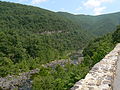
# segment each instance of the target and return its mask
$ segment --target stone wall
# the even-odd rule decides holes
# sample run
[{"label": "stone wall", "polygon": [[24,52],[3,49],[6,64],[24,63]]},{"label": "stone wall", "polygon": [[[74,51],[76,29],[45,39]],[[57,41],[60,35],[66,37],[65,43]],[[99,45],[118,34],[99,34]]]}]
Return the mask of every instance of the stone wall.
[{"label": "stone wall", "polygon": [[113,50],[108,54],[98,63],[94,65],[94,66],[89,72],[86,76],[85,79],[83,79],[77,82],[74,86],[74,87],[71,88],[71,90],[113,90],[113,82],[115,75],[116,68],[117,66],[118,56],[120,56],[120,44],[119,44],[113,49],[115,50]]}]

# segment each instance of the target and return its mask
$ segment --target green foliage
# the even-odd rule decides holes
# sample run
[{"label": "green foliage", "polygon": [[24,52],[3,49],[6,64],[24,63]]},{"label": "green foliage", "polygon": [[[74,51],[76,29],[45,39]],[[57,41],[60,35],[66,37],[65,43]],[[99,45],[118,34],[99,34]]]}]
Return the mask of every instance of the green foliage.
[{"label": "green foliage", "polygon": [[[103,34],[103,30],[105,30],[104,34],[105,33],[109,32],[108,30],[112,31],[117,22],[112,19],[113,20],[115,24],[114,26],[113,23],[109,22],[109,19],[106,19],[105,17],[111,17],[108,15],[95,17],[91,16],[77,16],[69,15],[68,13],[68,17],[67,19],[65,15],[61,16],[60,14],[39,8],[35,7],[18,4],[13,3],[3,2],[0,1],[0,76],[4,77],[5,76],[9,74],[14,75],[12,74],[17,74],[22,72],[26,72],[32,69],[36,68],[40,68],[40,72],[32,77],[33,81],[33,90],[65,90],[69,89],[73,86],[75,82],[85,77],[85,76],[93,65],[103,58],[109,51],[113,49],[114,45],[113,41],[116,43],[120,41],[119,39],[120,37],[120,31],[119,27],[118,30],[111,35],[111,34],[105,36],[101,38],[96,39],[89,44],[84,50],[84,56],[85,60],[79,65],[66,64],[64,67],[59,66],[59,65],[53,69],[40,67],[41,65],[57,59],[64,59],[68,58],[67,54],[74,50],[83,49],[87,44],[92,37],[89,32],[90,29],[93,29],[93,31],[90,31],[92,34],[95,33],[95,35],[101,35]],[[99,18],[100,20],[101,21],[96,24],[91,22],[98,20]],[[107,22],[103,23],[103,17],[106,21]],[[112,14],[112,16],[116,16],[119,14]],[[81,29],[89,30],[87,32]],[[111,25],[108,29],[107,25]]]},{"label": "green foliage", "polygon": [[118,26],[116,31],[114,32],[112,36],[113,36],[113,42],[116,43],[120,43],[120,26]]},{"label": "green foliage", "polygon": [[33,78],[33,90],[67,90],[71,88],[74,84],[74,83],[82,78],[88,73],[89,69],[88,67],[83,65],[84,64],[78,65],[74,65],[66,64],[65,67],[62,67],[58,65],[55,69],[50,69],[46,68],[48,69],[44,68],[40,69],[40,73]]},{"label": "green foliage", "polygon": [[87,47],[84,48],[83,53],[84,57],[84,61],[81,63],[84,64],[84,65],[89,67],[90,70],[93,66],[94,65],[98,62],[103,58],[104,58],[104,56],[110,52],[115,46],[117,43],[120,43],[120,27],[119,25],[117,29],[114,33],[110,33],[100,38],[98,38],[90,42]]},{"label": "green foliage", "polygon": [[113,38],[112,40],[112,34],[109,34],[101,38],[98,38],[93,41],[85,48],[83,52],[85,59],[84,58],[84,63],[90,67],[91,67],[98,62],[108,53],[113,49],[114,45],[112,42]]},{"label": "green foliage", "polygon": [[34,33],[40,34],[41,33],[53,32],[58,33],[59,31],[63,32],[67,32],[75,30],[80,30],[81,34],[83,32],[80,27],[81,26],[77,25],[70,20],[54,12],[39,8],[31,6],[29,6],[18,4],[13,3],[3,2],[0,1],[0,28],[4,29],[3,30],[7,29],[7,30],[11,29],[24,31],[28,31]]},{"label": "green foliage", "polygon": [[77,24],[80,25],[83,30],[86,30],[90,33],[95,35],[96,37],[107,34],[110,32],[112,32],[116,30],[116,26],[120,24],[120,12],[108,14],[101,15],[97,16],[83,15],[74,15],[69,13],[63,12],[58,12],[58,14],[67,18]]},{"label": "green foliage", "polygon": [[[86,44],[91,39],[89,35],[88,35],[82,30],[81,30],[80,26],[75,24],[75,23],[68,19],[62,16],[57,13],[46,10],[40,8],[18,4],[0,1],[0,58],[1,56],[0,65],[1,63],[0,70],[0,76],[5,76],[9,74],[16,74],[20,72],[24,72],[38,67],[42,64],[49,62],[53,60],[62,59],[68,58],[67,54],[74,50],[83,48]],[[12,63],[9,67],[8,63],[9,65],[8,61]],[[7,60],[3,59],[5,58],[9,60]]]}]

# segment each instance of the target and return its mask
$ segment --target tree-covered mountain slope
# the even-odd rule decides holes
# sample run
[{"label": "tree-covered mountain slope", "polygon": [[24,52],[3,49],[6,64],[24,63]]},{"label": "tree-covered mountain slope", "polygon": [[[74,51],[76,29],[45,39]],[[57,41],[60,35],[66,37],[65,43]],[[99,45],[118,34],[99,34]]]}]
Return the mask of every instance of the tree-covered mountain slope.
[{"label": "tree-covered mountain slope", "polygon": [[[67,64],[64,68],[60,66],[58,66],[55,68],[56,72],[54,72],[54,70],[43,69],[42,67],[41,73],[40,73],[35,77],[33,79],[33,89],[42,89],[40,90],[44,89],[42,88],[47,89],[46,85],[52,87],[49,87],[49,89],[54,90],[68,90],[73,86],[75,82],[79,80],[84,78],[85,76],[94,65],[104,58],[104,56],[110,52],[115,47],[117,43],[120,43],[120,25],[114,33],[111,33],[103,36],[99,38],[97,38],[89,43],[87,47],[86,46],[84,50],[83,51],[84,57],[84,61],[82,61],[82,63],[77,66],[78,65],[73,65]],[[67,74],[66,72],[67,70]]]},{"label": "tree-covered mountain slope", "polygon": [[31,6],[29,6],[18,4],[6,2],[1,2],[0,0],[0,76],[4,76],[10,74],[26,71],[37,67],[44,63],[50,62],[52,60],[57,60],[67,58],[67,54],[74,50],[81,49],[86,46],[86,45],[91,38],[91,35],[86,33],[84,30],[82,30],[80,26],[76,24],[72,21],[62,16],[57,13],[53,12],[43,9]]},{"label": "tree-covered mountain slope", "polygon": [[31,6],[29,6],[18,4],[13,3],[3,2],[0,1],[0,29],[18,29],[30,31],[37,33],[41,33],[47,31],[45,32],[50,31],[55,31],[55,32],[59,31],[66,32],[70,31],[77,30],[79,29],[82,33],[81,27],[75,24],[70,20],[54,12],[39,8]]},{"label": "tree-covered mountain slope", "polygon": [[[117,18],[119,17],[118,13],[108,15],[95,16],[75,15],[77,16],[67,13],[57,13],[53,12],[43,9],[37,7],[29,6],[18,4],[6,2],[1,2],[0,0],[0,53],[1,59],[0,61],[1,65],[0,69],[1,71],[0,76],[4,76],[11,73],[19,72],[19,68],[21,68],[20,72],[35,68],[37,66],[36,64],[40,65],[40,64],[48,62],[52,60],[59,59],[67,58],[67,54],[74,50],[81,49],[86,46],[89,41],[92,37],[93,36],[89,34],[92,32],[101,34],[100,33],[101,31],[103,35],[103,32],[99,29],[98,29],[94,32],[95,28],[103,27],[104,29],[102,21],[102,19],[104,23],[104,21],[103,17],[107,17],[113,21],[112,23],[114,22],[114,24],[118,24]],[[113,24],[110,24],[110,26],[107,27],[104,32],[105,33],[112,31],[115,25],[112,27]],[[101,24],[93,26],[97,20],[101,20]],[[111,18],[113,19],[109,18],[111,17],[111,15],[115,17],[117,19]],[[31,62],[35,63],[35,64],[31,66]],[[26,69],[24,66],[27,62]],[[14,67],[16,67],[14,72],[13,66]],[[90,32],[86,32],[87,29]],[[108,27],[111,29],[109,31]],[[105,22],[107,21],[109,20],[105,20]],[[107,32],[105,31],[108,30]]]},{"label": "tree-covered mountain slope", "polygon": [[84,49],[83,53],[85,58],[84,61],[86,63],[86,67],[87,66],[91,65],[89,66],[91,67],[98,62],[108,53],[114,48],[114,45],[115,47],[117,43],[120,43],[120,24],[117,28],[117,30],[112,33],[110,33],[106,35],[102,36],[104,37],[97,38],[89,43],[87,47]]},{"label": "tree-covered mountain slope", "polygon": [[116,26],[120,24],[120,12],[116,13],[106,14],[97,16],[83,15],[75,15],[64,12],[57,12],[61,15],[64,16],[69,19],[75,22],[76,23],[78,23],[83,30],[86,30],[92,33],[93,33],[93,34],[98,36],[99,34],[99,36],[107,34],[109,32],[114,32],[112,31],[116,30]]},{"label": "tree-covered mountain slope", "polygon": [[[64,37],[72,41],[74,41],[73,43],[77,42],[76,41],[75,39],[79,39],[80,47],[80,48],[85,45],[88,40],[89,42],[90,37],[92,37],[91,35],[86,33],[86,31],[82,30],[80,26],[72,21],[63,16],[62,16],[57,13],[43,9],[31,6],[28,6],[19,4],[4,2],[0,2],[0,29],[1,31],[8,30],[15,30],[19,32],[30,33],[38,35],[47,35],[55,38],[56,35],[58,35],[57,37],[64,43],[63,39]],[[73,48],[75,47],[74,45]],[[76,37],[78,38],[75,38]]]},{"label": "tree-covered mountain slope", "polygon": [[[117,42],[120,42],[120,35],[119,33],[120,29],[119,26],[116,32],[115,30],[115,32],[94,40],[90,42],[88,46],[87,47],[88,42],[92,39],[92,35],[89,33],[91,33],[95,35],[101,35],[105,34],[109,32],[112,32],[116,25],[119,24],[119,15],[118,13],[114,14],[95,16],[75,15],[64,13],[63,14],[49,11],[47,10],[36,7],[6,2],[1,2],[0,0],[0,77],[4,77],[8,75],[14,75],[31,70],[38,68],[40,69],[40,72],[36,74],[31,77],[32,83],[32,90],[67,90],[71,88],[74,84],[77,81],[83,78],[94,64],[98,62],[102,57],[111,50]],[[64,65],[64,67],[60,66],[59,65],[54,68],[45,68],[41,65],[52,61],[53,60],[57,60],[69,58],[67,55],[73,51],[78,49],[82,49],[85,47],[84,51],[83,52],[85,58],[83,62],[82,63],[78,65],[69,64]]]}]

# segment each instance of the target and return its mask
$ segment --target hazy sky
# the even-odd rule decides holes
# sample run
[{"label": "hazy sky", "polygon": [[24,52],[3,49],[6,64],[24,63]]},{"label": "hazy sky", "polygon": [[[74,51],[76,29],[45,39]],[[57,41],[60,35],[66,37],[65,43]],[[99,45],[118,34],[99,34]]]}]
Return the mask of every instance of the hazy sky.
[{"label": "hazy sky", "polygon": [[50,10],[55,11],[62,11],[71,13],[76,14],[85,14],[94,15],[98,15],[107,13],[111,13],[120,11],[120,0],[3,0],[1,1],[6,1],[19,3],[24,4],[31,5],[39,7]]}]

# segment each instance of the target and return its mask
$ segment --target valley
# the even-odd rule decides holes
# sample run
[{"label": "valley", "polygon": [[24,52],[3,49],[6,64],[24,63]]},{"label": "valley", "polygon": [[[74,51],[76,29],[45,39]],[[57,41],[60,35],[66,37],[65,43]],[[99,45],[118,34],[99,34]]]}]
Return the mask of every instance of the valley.
[{"label": "valley", "polygon": [[113,13],[100,15],[96,16],[88,15],[76,15],[65,12],[55,12],[37,7],[33,6],[15,3],[0,1],[0,89],[10,89],[15,88],[19,90],[68,90],[78,81],[84,78],[94,65],[97,63],[107,54],[114,48],[117,43],[120,43],[120,12]]},{"label": "valley", "polygon": [[[32,80],[31,76],[32,78],[35,74],[39,73],[40,69],[36,68],[37,69],[30,70],[29,72],[19,73],[19,75],[11,75],[10,77],[10,75],[3,78],[1,76],[0,81],[0,87],[3,89],[8,89],[12,90],[10,89],[14,90],[12,89],[25,90],[32,90]],[[56,60],[46,64],[42,65],[41,66],[45,68],[52,68],[54,70],[57,65],[59,65],[63,67],[66,65],[64,64],[68,64],[68,63],[76,65],[80,64],[83,60],[83,56],[82,58],[81,55],[83,53],[76,52],[78,53],[74,53],[69,56],[72,57],[74,57],[74,59],[72,58],[72,60]]]}]

